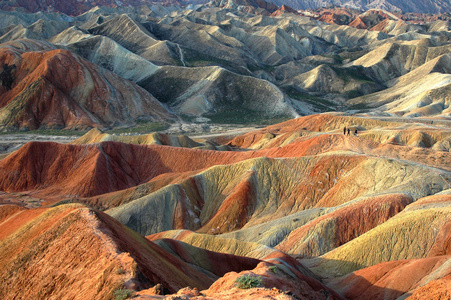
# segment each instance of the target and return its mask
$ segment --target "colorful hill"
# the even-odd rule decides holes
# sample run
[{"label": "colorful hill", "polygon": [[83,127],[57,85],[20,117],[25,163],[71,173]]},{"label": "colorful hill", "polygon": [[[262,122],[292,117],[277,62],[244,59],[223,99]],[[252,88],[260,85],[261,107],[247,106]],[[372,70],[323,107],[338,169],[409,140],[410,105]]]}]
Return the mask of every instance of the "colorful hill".
[{"label": "colorful hill", "polygon": [[[449,280],[451,179],[448,124],[446,120],[411,122],[401,119],[348,116],[336,114],[323,114],[299,118],[259,129],[234,138],[227,145],[235,151],[219,151],[188,148],[196,145],[192,139],[158,134],[135,136],[118,136],[105,134],[95,129],[71,144],[32,141],[0,161],[0,239],[0,253],[4,264],[3,283],[13,287],[27,278],[33,279],[25,293],[37,297],[62,296],[66,289],[85,291],[79,297],[110,297],[115,290],[128,288],[140,297],[160,297],[156,293],[170,293],[176,296],[224,299],[265,296],[275,299],[286,297],[305,299],[358,299],[362,295],[374,299],[393,299],[410,296],[419,298],[429,295],[444,297],[449,294]],[[241,277],[255,279],[255,287],[248,290],[239,289],[236,282]],[[7,297],[21,296],[20,291],[8,289]],[[357,136],[344,134],[344,127],[357,131]],[[57,265],[64,266],[66,277],[58,273]],[[75,204],[61,205],[68,202],[80,202],[95,208]],[[24,208],[31,203],[42,208]]]},{"label": "colorful hill", "polygon": [[[0,49],[1,64],[11,69],[11,87],[6,87],[3,80],[0,99],[0,127],[6,129],[25,129],[64,128],[68,129],[94,127],[111,125],[119,121],[125,124],[133,124],[134,120],[139,118],[158,121],[172,119],[171,114],[154,98],[141,88],[130,82],[126,81],[109,71],[102,69],[70,52],[65,50],[56,50],[41,52],[24,52],[15,48],[8,47]],[[59,68],[62,63],[66,68]]]}]

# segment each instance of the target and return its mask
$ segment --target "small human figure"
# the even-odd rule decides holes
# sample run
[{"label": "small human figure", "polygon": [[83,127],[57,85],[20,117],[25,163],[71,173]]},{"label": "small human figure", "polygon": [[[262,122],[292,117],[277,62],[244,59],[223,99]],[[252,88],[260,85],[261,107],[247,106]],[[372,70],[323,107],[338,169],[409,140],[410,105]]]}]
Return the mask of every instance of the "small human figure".
[{"label": "small human figure", "polygon": [[350,129],[348,127],[347,132],[348,137],[350,134]]},{"label": "small human figure", "polygon": [[345,127],[344,126],[343,133],[345,136],[346,134],[347,128]]},{"label": "small human figure", "polygon": [[354,133],[354,136],[357,136],[357,128]]}]

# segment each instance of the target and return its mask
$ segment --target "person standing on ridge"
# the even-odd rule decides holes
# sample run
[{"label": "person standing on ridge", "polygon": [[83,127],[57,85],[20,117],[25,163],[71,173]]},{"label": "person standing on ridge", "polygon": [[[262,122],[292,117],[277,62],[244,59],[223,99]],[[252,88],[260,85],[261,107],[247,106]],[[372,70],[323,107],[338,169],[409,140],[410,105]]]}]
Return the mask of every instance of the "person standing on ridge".
[{"label": "person standing on ridge", "polygon": [[357,128],[354,133],[354,136],[357,136]]},{"label": "person standing on ridge", "polygon": [[347,131],[346,127],[346,125],[343,130],[343,134],[346,135],[346,129]]},{"label": "person standing on ridge", "polygon": [[348,127],[347,132],[348,137],[350,134],[350,129]]}]

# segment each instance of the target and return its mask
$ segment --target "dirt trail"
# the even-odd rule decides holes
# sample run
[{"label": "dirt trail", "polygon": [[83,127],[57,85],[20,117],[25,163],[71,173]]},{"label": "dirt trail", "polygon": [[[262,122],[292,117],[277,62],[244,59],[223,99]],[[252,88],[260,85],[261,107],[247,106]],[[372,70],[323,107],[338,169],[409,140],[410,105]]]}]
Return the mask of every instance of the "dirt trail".
[{"label": "dirt trail", "polygon": [[5,135],[0,135],[0,155],[3,154],[10,153],[18,149],[26,143],[32,141],[48,141],[62,143],[69,143],[79,137],[77,136],[58,136],[50,135],[28,134],[9,134]]},{"label": "dirt trail", "polygon": [[204,134],[194,135],[190,135],[188,136],[192,139],[204,139],[206,140],[218,137],[225,137],[229,136],[232,137],[240,135],[259,129],[261,127],[246,127],[244,128],[237,128],[231,129],[221,132]]}]

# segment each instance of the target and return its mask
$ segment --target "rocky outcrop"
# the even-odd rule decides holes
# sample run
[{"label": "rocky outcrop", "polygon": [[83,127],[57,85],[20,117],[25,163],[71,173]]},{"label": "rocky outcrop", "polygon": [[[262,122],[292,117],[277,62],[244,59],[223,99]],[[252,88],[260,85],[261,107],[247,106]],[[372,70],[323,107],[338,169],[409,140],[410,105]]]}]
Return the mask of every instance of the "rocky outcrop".
[{"label": "rocky outcrop", "polygon": [[[278,292],[282,291],[299,299],[342,299],[337,293],[323,286],[318,282],[306,276],[299,272],[285,271],[283,264],[278,264],[260,263],[255,269],[238,273],[234,272],[230,272],[213,284],[208,290],[204,291],[206,296],[221,298],[234,295],[239,297],[247,294],[236,287],[240,278],[255,278],[261,281],[257,286],[272,290],[274,297]],[[255,289],[251,298],[265,295],[268,292],[262,289]],[[270,293],[267,297],[271,297]]]}]

